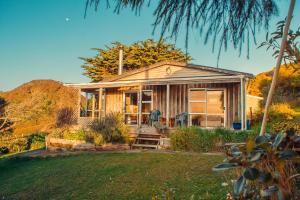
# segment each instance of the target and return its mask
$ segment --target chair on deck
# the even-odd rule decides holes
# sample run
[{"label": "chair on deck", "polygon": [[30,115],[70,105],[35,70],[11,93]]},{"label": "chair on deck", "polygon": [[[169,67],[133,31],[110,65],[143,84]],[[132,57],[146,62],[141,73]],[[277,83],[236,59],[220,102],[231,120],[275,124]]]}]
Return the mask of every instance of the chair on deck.
[{"label": "chair on deck", "polygon": [[148,123],[151,127],[155,122],[159,122],[160,121],[160,117],[161,113],[159,110],[154,110],[150,111],[150,112],[148,120]]},{"label": "chair on deck", "polygon": [[181,113],[177,115],[176,115],[175,120],[175,124],[177,127],[178,123],[180,127],[186,125],[187,123],[188,118],[188,114],[187,112],[183,112]]}]

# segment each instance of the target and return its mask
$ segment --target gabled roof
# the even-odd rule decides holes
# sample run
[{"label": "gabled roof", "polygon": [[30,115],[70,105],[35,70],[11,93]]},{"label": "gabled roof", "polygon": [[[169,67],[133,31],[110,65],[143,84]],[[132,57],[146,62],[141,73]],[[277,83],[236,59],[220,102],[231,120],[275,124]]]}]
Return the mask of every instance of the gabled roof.
[{"label": "gabled roof", "polygon": [[129,71],[122,74],[123,75],[118,75],[111,78],[107,78],[100,82],[112,82],[117,81],[126,77],[127,77],[143,72],[157,68],[163,66],[167,65],[180,67],[205,71],[213,72],[221,74],[230,76],[235,75],[242,75],[246,77],[251,78],[255,76],[253,74],[236,71],[219,68],[206,66],[193,64],[188,64],[180,62],[172,61],[163,61],[158,63],[135,70]]}]

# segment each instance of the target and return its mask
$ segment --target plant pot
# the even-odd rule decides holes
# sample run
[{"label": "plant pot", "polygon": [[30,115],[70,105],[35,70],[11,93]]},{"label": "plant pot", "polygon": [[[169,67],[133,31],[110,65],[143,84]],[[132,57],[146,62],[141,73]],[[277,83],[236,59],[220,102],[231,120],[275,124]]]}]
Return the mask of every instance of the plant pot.
[{"label": "plant pot", "polygon": [[233,125],[233,129],[236,130],[240,130],[241,128],[241,123],[239,122],[234,122]]}]

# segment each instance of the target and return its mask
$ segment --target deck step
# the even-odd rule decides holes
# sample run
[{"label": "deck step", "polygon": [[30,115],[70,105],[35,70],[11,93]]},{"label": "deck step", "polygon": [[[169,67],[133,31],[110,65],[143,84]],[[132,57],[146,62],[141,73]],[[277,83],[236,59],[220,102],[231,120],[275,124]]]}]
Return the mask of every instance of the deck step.
[{"label": "deck step", "polygon": [[160,138],[149,138],[145,137],[147,138],[142,137],[138,137],[135,139],[140,140],[147,140],[156,141],[160,141]]},{"label": "deck step", "polygon": [[159,138],[162,136],[158,134],[157,135],[147,134],[146,134],[138,134],[138,137],[145,138]]},{"label": "deck step", "polygon": [[133,149],[135,147],[145,148],[158,149],[158,145],[154,145],[144,144],[132,144]]}]

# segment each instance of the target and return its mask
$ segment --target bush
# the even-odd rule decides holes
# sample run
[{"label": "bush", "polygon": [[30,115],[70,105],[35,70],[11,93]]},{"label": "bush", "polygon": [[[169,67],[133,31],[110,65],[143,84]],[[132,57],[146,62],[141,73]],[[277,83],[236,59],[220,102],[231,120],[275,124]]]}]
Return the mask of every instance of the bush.
[{"label": "bush", "polygon": [[237,143],[244,142],[249,138],[253,138],[256,134],[252,132],[246,131],[241,131],[237,132],[222,128],[213,129],[213,130],[202,129],[198,127],[192,127],[188,127],[178,128],[171,136],[171,147],[173,150],[196,151],[204,152],[213,151],[217,151],[221,150],[224,143],[229,142]]},{"label": "bush", "polygon": [[83,129],[78,129],[80,130],[72,131],[64,131],[63,134],[63,139],[72,140],[86,140],[86,131]]},{"label": "bush", "polygon": [[20,138],[16,139],[10,144],[9,149],[10,152],[21,152],[25,150],[29,149],[29,146],[27,138]]},{"label": "bush", "polygon": [[254,139],[249,139],[245,145],[232,146],[227,153],[227,157],[224,162],[218,165],[213,168],[214,171],[222,171],[230,169],[236,169],[238,176],[233,188],[233,195],[234,199],[300,199],[297,195],[296,179],[299,175],[297,171],[297,163],[300,158],[299,154],[293,147],[300,147],[300,137],[291,131],[282,134],[259,136]]},{"label": "bush", "polygon": [[287,121],[283,121],[273,122],[271,126],[273,131],[275,132],[273,133],[283,133],[291,129],[292,129],[298,134],[300,134],[300,121],[296,120],[285,120]]},{"label": "bush", "polygon": [[75,121],[73,115],[73,110],[74,109],[66,107],[68,108],[62,108],[57,111],[56,124],[57,127],[62,127],[67,125],[71,125],[74,124]]},{"label": "bush", "polygon": [[295,117],[296,113],[291,107],[288,103],[276,103],[278,104],[274,104],[270,107],[269,118],[273,121],[291,120]]},{"label": "bush", "polygon": [[124,122],[123,115],[119,113],[112,113],[107,115],[106,114],[105,118],[99,119],[94,120],[91,125],[90,127],[93,131],[101,134],[105,142],[128,142],[129,140],[129,131],[128,127]]},{"label": "bush", "polygon": [[101,134],[94,132],[89,131],[88,133],[87,131],[86,137],[86,141],[94,144],[99,146],[103,144],[104,142],[103,136]]},{"label": "bush", "polygon": [[9,153],[9,149],[6,147],[0,147],[0,152],[1,154],[5,154]]},{"label": "bush", "polygon": [[45,136],[48,134],[44,132],[36,132],[38,133],[34,133],[28,137],[28,143],[30,147],[30,149],[39,149],[45,147]]}]

